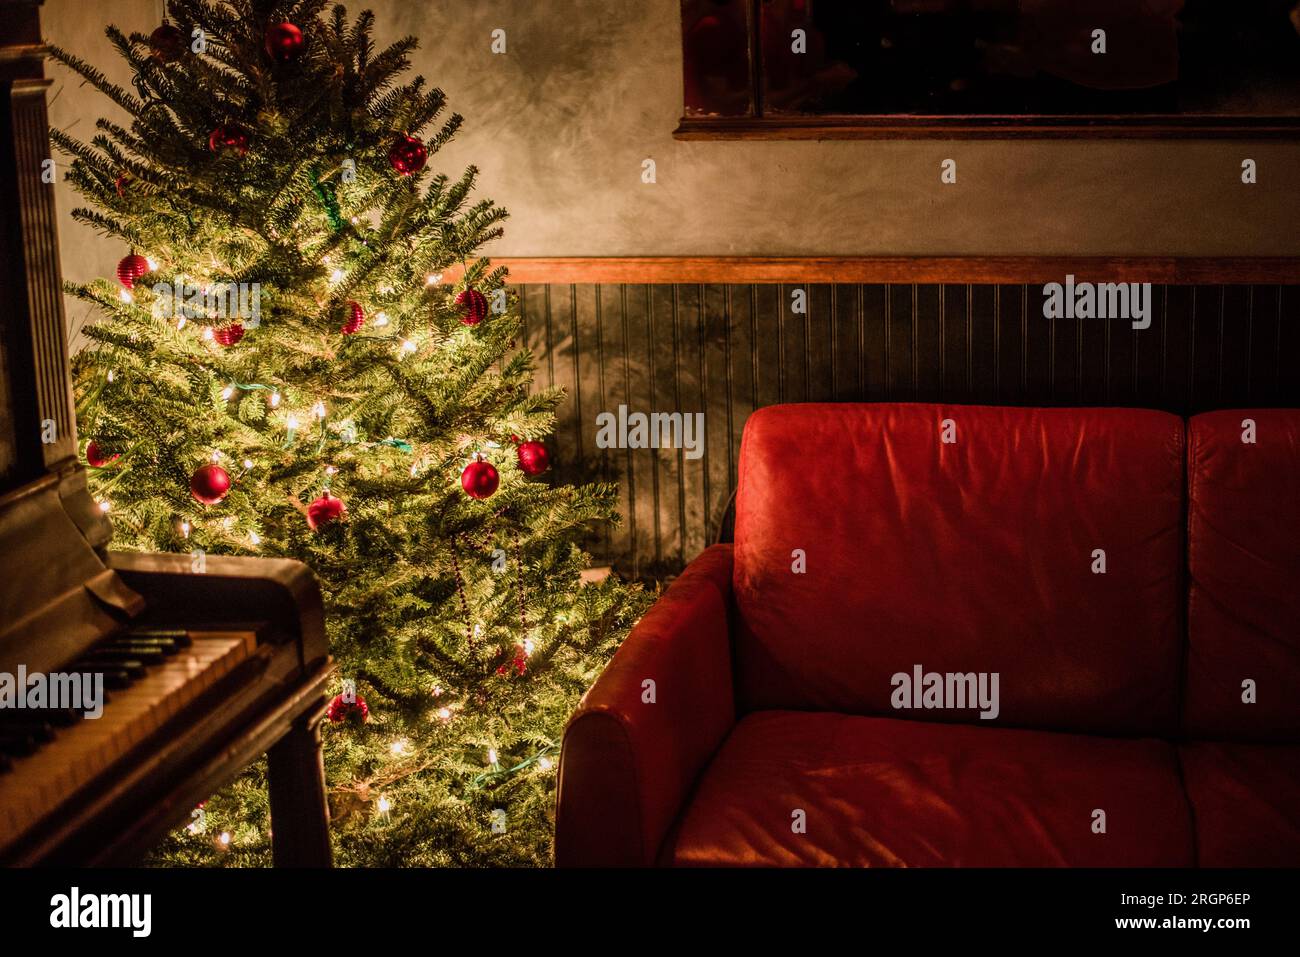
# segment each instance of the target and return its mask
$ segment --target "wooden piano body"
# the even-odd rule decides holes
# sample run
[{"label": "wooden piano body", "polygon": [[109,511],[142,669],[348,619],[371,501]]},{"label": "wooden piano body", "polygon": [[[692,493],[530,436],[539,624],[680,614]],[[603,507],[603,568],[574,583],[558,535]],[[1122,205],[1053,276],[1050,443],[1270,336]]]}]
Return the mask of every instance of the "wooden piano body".
[{"label": "wooden piano body", "polygon": [[136,862],[165,833],[188,822],[195,806],[266,753],[276,865],[328,866],[330,853],[319,730],[331,674],[320,591],[306,566],[290,560],[208,556],[202,574],[192,570],[190,555],[109,552],[110,525],[89,494],[78,450],[71,400],[52,185],[42,182],[42,162],[49,154],[38,0],[0,0],[0,675],[67,673],[102,666],[119,679],[97,720],[71,715],[57,728],[44,712],[25,713],[0,707],[0,865],[110,865]]}]

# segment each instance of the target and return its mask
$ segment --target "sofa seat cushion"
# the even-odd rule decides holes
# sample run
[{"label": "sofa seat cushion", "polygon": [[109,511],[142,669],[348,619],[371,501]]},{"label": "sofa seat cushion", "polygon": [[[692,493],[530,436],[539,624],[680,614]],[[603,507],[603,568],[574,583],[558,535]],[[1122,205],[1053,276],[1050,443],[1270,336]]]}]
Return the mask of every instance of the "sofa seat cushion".
[{"label": "sofa seat cushion", "polygon": [[1300,867],[1300,744],[1270,745],[1193,742],[1179,747],[1184,780],[1193,811],[1199,865],[1210,867]]},{"label": "sofa seat cushion", "polygon": [[[1029,730],[951,725],[820,712],[765,711],[743,717],[705,771],[677,827],[661,851],[661,863],[691,866],[1190,866],[1194,859],[1192,826],[1172,744],[1152,739],[1114,739]],[[1105,811],[1105,834],[1092,832],[1095,809]],[[806,833],[794,833],[796,812],[804,812]]]}]

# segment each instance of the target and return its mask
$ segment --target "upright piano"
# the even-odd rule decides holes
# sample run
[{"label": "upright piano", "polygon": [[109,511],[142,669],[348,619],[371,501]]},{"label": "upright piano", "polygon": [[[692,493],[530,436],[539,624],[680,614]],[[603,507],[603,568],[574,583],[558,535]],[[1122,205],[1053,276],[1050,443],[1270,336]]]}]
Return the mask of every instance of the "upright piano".
[{"label": "upright piano", "polygon": [[329,866],[330,852],[319,729],[331,675],[320,590],[306,566],[290,560],[209,556],[202,574],[193,570],[190,555],[124,553],[109,550],[111,525],[92,499],[77,456],[52,185],[42,180],[43,161],[50,156],[38,0],[0,0],[0,683],[51,675],[102,675],[107,698],[97,719],[80,709],[0,707],[0,866],[135,864],[168,830],[186,825],[197,805],[266,753],[273,854],[277,866]]}]

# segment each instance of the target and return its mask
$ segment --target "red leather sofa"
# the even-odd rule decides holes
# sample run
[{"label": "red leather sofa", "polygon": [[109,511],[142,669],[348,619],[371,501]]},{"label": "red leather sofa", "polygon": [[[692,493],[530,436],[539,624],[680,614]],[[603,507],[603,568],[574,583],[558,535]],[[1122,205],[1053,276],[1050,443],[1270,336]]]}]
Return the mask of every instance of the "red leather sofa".
[{"label": "red leather sofa", "polygon": [[[640,621],[570,720],[563,743],[556,824],[557,865],[1256,866],[1300,864],[1300,410],[1237,410],[1183,418],[1136,409],[1040,409],[898,404],[804,404],[764,408],[750,417],[742,442],[734,544],[715,545],[698,556]],[[973,708],[974,686],[945,675],[998,675],[998,707]],[[937,707],[905,688],[917,665]]]}]

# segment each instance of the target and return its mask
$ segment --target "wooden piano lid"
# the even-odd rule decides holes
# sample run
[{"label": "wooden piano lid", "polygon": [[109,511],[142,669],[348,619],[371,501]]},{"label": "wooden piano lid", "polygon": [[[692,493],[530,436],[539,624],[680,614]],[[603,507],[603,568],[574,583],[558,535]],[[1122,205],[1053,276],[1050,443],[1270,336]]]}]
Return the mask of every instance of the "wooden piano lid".
[{"label": "wooden piano lid", "polygon": [[142,609],[143,603],[105,563],[110,526],[89,495],[83,467],[79,464],[62,295],[53,186],[41,181],[42,161],[50,156],[38,4],[29,0],[0,0],[0,108],[9,118],[0,124],[0,672],[13,673],[20,662],[31,671],[50,671]]}]

